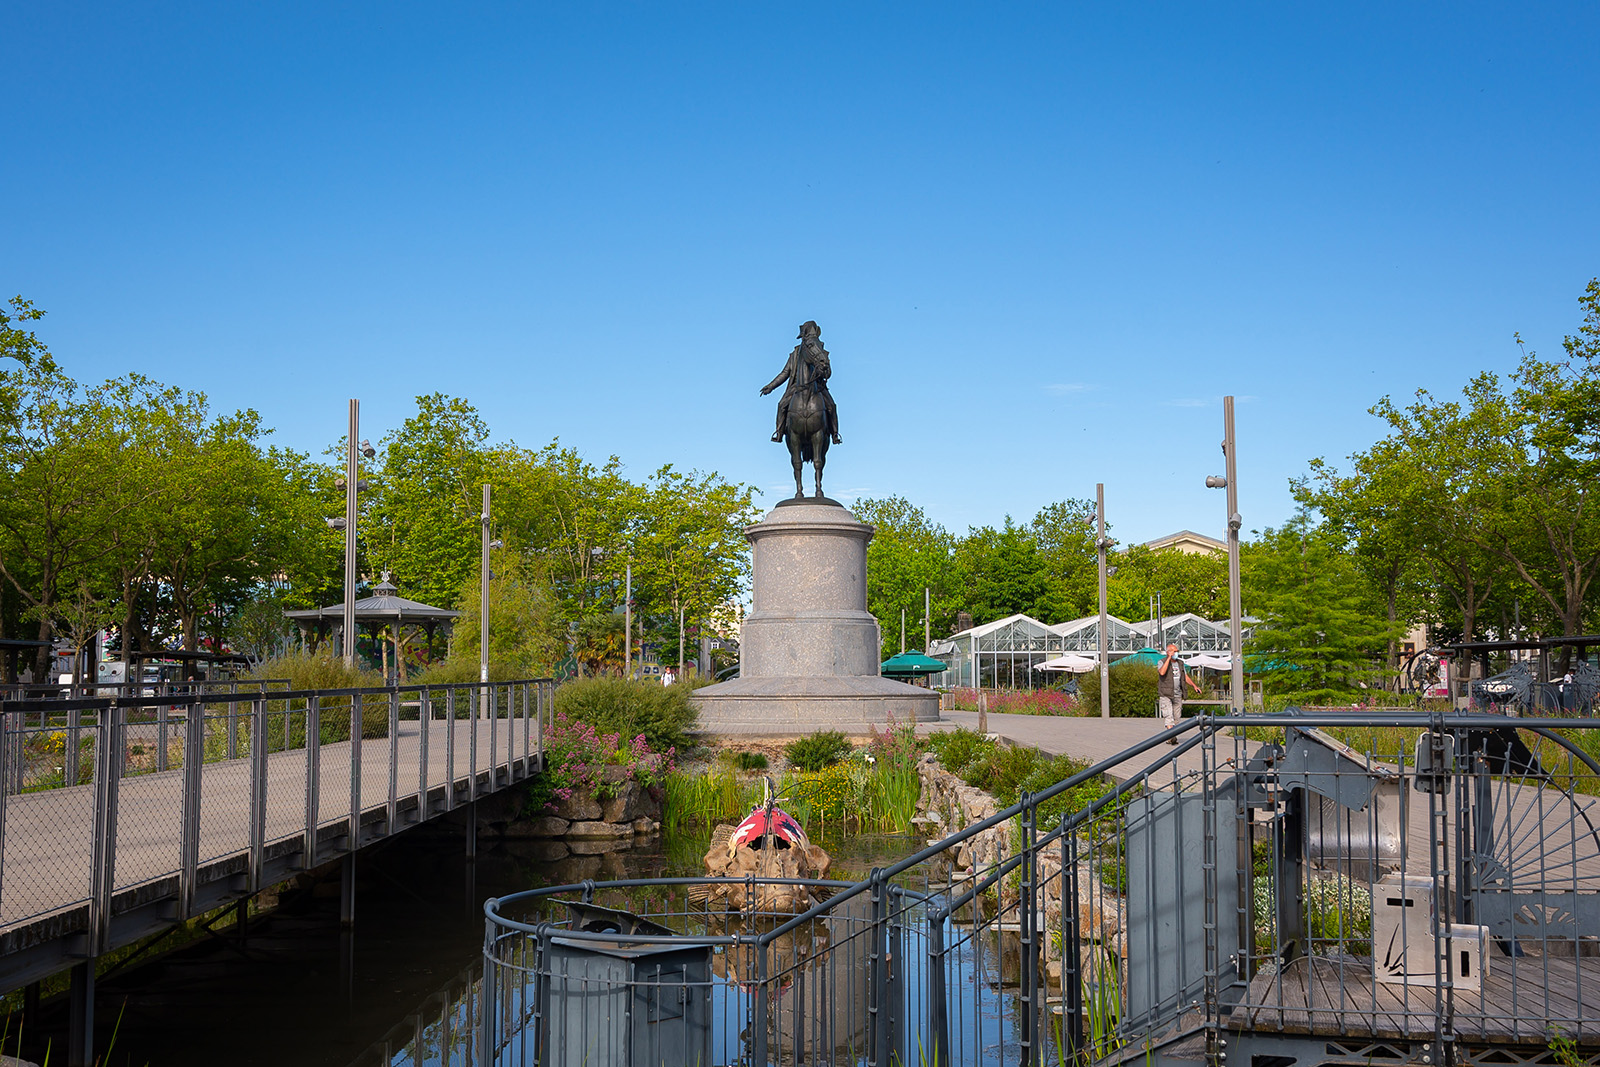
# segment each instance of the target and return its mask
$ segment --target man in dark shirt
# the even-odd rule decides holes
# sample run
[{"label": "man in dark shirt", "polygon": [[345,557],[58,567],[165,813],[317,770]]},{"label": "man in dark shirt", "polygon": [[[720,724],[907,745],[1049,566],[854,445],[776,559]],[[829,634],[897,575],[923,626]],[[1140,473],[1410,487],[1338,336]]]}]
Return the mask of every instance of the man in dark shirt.
[{"label": "man in dark shirt", "polygon": [[[1187,673],[1185,664],[1177,656],[1179,646],[1175,643],[1168,643],[1164,659],[1158,664],[1158,685],[1159,707],[1165,726],[1170,729],[1181,719],[1185,682],[1196,691],[1200,693],[1200,687]],[[1174,738],[1167,743],[1176,745],[1178,741]]]}]

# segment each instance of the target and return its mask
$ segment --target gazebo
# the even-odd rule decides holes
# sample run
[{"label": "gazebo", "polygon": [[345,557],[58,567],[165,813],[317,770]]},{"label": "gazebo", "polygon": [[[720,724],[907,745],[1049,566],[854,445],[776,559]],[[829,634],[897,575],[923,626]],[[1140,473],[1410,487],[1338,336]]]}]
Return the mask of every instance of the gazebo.
[{"label": "gazebo", "polygon": [[[403,628],[409,625],[420,628],[425,635],[427,655],[432,658],[436,632],[442,630],[447,641],[453,621],[462,613],[428,605],[398,596],[398,590],[390,581],[390,572],[384,571],[379,584],[373,588],[373,595],[356,601],[354,607],[358,636],[364,629],[377,643],[384,628],[392,626],[391,637],[396,649],[396,674],[403,679],[404,675],[399,640]],[[284,612],[285,617],[297,625],[306,644],[314,649],[325,639],[338,637],[342,632],[344,605],[340,603],[317,609]]]}]

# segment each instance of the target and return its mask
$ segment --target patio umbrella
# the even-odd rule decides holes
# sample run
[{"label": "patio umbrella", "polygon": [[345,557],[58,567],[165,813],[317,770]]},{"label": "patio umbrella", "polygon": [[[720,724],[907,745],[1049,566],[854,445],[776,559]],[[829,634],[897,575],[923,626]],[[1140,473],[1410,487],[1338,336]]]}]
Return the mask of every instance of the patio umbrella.
[{"label": "patio umbrella", "polygon": [[912,677],[940,673],[948,669],[948,665],[942,661],[925,655],[917,650],[909,650],[893,657],[881,664],[881,675],[888,677]]},{"label": "patio umbrella", "polygon": [[1063,671],[1070,671],[1074,673],[1084,673],[1094,669],[1098,665],[1096,659],[1069,653],[1040,663],[1033,669],[1040,670]]}]

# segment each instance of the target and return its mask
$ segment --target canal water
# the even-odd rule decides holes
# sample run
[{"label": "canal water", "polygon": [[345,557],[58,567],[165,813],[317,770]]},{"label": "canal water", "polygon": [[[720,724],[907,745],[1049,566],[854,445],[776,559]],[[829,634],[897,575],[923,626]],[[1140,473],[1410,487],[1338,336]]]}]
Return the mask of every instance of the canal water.
[{"label": "canal water", "polygon": [[[99,985],[96,1008],[101,1050],[116,1030],[106,1067],[184,1067],[309,1065],[421,1067],[441,1062],[439,1046],[464,1019],[463,991],[480,969],[484,899],[540,886],[594,880],[701,875],[707,835],[664,837],[604,855],[554,857],[550,842],[481,842],[479,857],[468,865],[459,833],[429,826],[414,830],[359,860],[355,930],[340,931],[336,880],[296,896],[286,896],[278,910],[255,919],[243,937],[231,930],[107,977]],[[855,879],[907,855],[923,843],[911,836],[855,834],[818,841],[834,856],[833,878]],[[60,1059],[64,1004],[45,1014],[38,1037],[55,1028],[54,1062]],[[407,1049],[421,1032],[425,1051],[420,1061]],[[44,1049],[30,1040],[24,1050],[42,1062]]]}]

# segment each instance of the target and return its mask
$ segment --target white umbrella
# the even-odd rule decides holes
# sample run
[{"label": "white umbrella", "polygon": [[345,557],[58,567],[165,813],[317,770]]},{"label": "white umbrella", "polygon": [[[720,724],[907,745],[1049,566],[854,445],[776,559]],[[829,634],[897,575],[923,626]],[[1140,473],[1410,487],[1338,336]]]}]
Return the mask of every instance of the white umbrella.
[{"label": "white umbrella", "polygon": [[1188,666],[1222,671],[1231,669],[1232,664],[1231,655],[1214,655],[1198,654],[1187,660]]},{"label": "white umbrella", "polygon": [[1073,654],[1065,654],[1036,665],[1035,669],[1042,670],[1069,671],[1076,673],[1083,673],[1095,669],[1098,660]]}]

